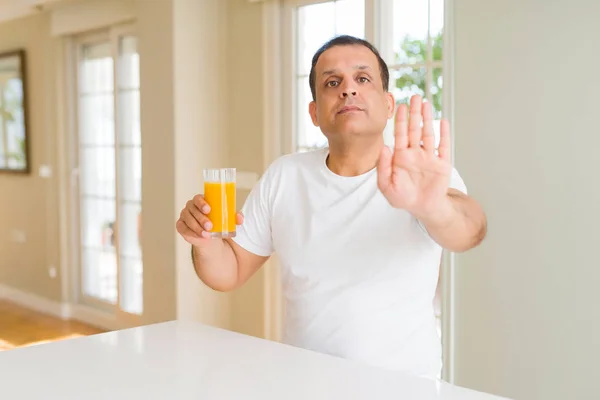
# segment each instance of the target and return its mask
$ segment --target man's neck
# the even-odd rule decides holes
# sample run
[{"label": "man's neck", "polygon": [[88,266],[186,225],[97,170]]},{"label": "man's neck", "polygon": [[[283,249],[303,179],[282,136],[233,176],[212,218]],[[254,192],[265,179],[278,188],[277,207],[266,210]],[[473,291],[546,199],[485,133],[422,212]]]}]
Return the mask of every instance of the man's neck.
[{"label": "man's neck", "polygon": [[384,144],[382,139],[369,143],[361,142],[340,144],[340,143],[330,143],[329,151],[329,155],[326,162],[329,169],[336,174],[342,176],[357,176],[365,173],[376,167],[379,157],[381,153],[381,149]]}]

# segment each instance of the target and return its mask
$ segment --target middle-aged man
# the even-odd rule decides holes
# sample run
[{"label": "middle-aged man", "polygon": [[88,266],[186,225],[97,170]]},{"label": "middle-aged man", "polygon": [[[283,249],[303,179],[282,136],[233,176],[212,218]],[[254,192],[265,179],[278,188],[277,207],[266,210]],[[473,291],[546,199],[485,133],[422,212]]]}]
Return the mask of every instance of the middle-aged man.
[{"label": "middle-aged man", "polygon": [[412,96],[408,111],[406,105],[399,105],[395,120],[395,142],[393,150],[384,145],[383,132],[387,122],[394,115],[395,101],[388,89],[389,73],[385,63],[371,43],[349,36],[339,36],[324,44],[313,57],[310,78],[313,100],[309,105],[310,117],[328,139],[329,148],[304,153],[285,155],[273,162],[253,189],[237,219],[238,229],[236,238],[213,239],[209,237],[212,224],[207,215],[210,207],[199,194],[186,204],[176,225],[181,236],[191,244],[194,267],[200,279],[214,290],[227,291],[240,287],[276,252],[281,262],[283,290],[286,306],[283,341],[288,344],[369,364],[435,378],[441,370],[441,344],[436,329],[433,302],[443,248],[461,253],[479,244],[486,234],[486,217],[479,204],[466,194],[465,185],[451,163],[451,143],[448,121],[441,120],[439,148],[435,148],[432,107],[417,96]]}]

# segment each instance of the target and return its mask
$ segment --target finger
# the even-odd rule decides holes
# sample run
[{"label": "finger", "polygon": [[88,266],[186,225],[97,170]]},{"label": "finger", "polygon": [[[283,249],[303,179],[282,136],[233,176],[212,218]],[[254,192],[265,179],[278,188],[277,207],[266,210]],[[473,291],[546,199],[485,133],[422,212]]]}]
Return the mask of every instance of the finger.
[{"label": "finger", "polygon": [[236,215],[236,224],[238,225],[242,225],[244,221],[244,216],[242,212],[238,212]]},{"label": "finger", "polygon": [[422,107],[423,111],[423,121],[422,136],[423,148],[428,152],[433,153],[435,149],[435,140],[433,126],[433,113],[431,103],[425,102]]},{"label": "finger", "polygon": [[208,238],[211,236],[207,233],[209,232],[202,231],[204,232],[200,235],[199,235],[191,230],[185,223],[182,219],[179,219],[176,224],[177,231],[181,234],[182,237],[188,241],[196,239]]},{"label": "finger", "polygon": [[210,211],[210,206],[206,201],[203,196],[198,194],[192,199],[192,201],[196,206],[199,210],[201,210],[204,214],[208,214]]},{"label": "finger", "polygon": [[440,158],[449,162],[451,161],[451,146],[450,129],[449,122],[443,118],[440,123],[440,142],[438,152]]},{"label": "finger", "polygon": [[411,97],[410,106],[410,110],[408,130],[408,137],[409,143],[407,144],[411,147],[420,148],[421,144],[421,139],[422,133],[421,126],[422,120],[421,109],[422,101],[420,96],[416,95]]},{"label": "finger", "polygon": [[383,146],[382,150],[379,157],[377,175],[378,173],[378,184],[379,188],[382,192],[386,191],[389,186],[391,182],[392,168],[392,155],[390,150],[387,146]]},{"label": "finger", "polygon": [[211,229],[207,229],[203,228],[203,225],[207,225],[208,220],[209,219],[205,217],[201,218],[201,221],[198,221],[195,216],[191,214],[190,210],[186,208],[182,213],[180,218],[190,230],[200,237],[206,237],[206,238],[210,237],[210,233],[209,233],[212,228],[212,224],[209,225]]},{"label": "finger", "polygon": [[204,230],[199,222],[190,212],[187,208],[182,211],[180,216],[180,220],[183,221],[188,228],[197,235],[200,236]]},{"label": "finger", "polygon": [[404,104],[400,104],[398,107],[395,118],[394,136],[395,138],[394,148],[397,150],[407,148],[408,144],[408,127],[407,106]]},{"label": "finger", "polygon": [[209,218],[202,212],[200,210],[191,200],[186,206],[186,210],[192,215],[201,226],[205,230],[209,231],[212,229],[213,225]]}]

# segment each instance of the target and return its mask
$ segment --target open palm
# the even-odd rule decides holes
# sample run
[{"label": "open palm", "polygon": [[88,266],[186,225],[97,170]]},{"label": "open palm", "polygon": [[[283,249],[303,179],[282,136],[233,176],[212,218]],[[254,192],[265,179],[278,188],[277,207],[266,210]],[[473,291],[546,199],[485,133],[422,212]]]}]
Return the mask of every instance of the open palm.
[{"label": "open palm", "polygon": [[439,149],[436,154],[433,124],[433,115],[430,103],[423,103],[420,96],[412,96],[410,103],[410,119],[407,115],[407,105],[401,104],[398,108],[395,121],[395,142],[393,154],[385,145],[380,156],[378,168],[378,185],[381,191],[391,205],[396,208],[405,209],[418,218],[427,218],[436,213],[446,202],[452,167],[450,157],[450,140],[449,125],[446,120],[441,120]]}]

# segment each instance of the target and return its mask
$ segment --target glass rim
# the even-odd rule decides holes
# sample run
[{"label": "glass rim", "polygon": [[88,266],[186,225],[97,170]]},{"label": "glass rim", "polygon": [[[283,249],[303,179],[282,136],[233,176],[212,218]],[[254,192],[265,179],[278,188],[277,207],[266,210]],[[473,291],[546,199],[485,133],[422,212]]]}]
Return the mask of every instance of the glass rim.
[{"label": "glass rim", "polygon": [[205,182],[235,182],[237,173],[235,168],[207,168],[203,170],[202,174]]},{"label": "glass rim", "polygon": [[236,171],[236,168],[234,167],[228,167],[224,168],[203,168],[203,171],[208,172],[214,171],[218,171],[222,172],[224,171],[231,172]]}]

